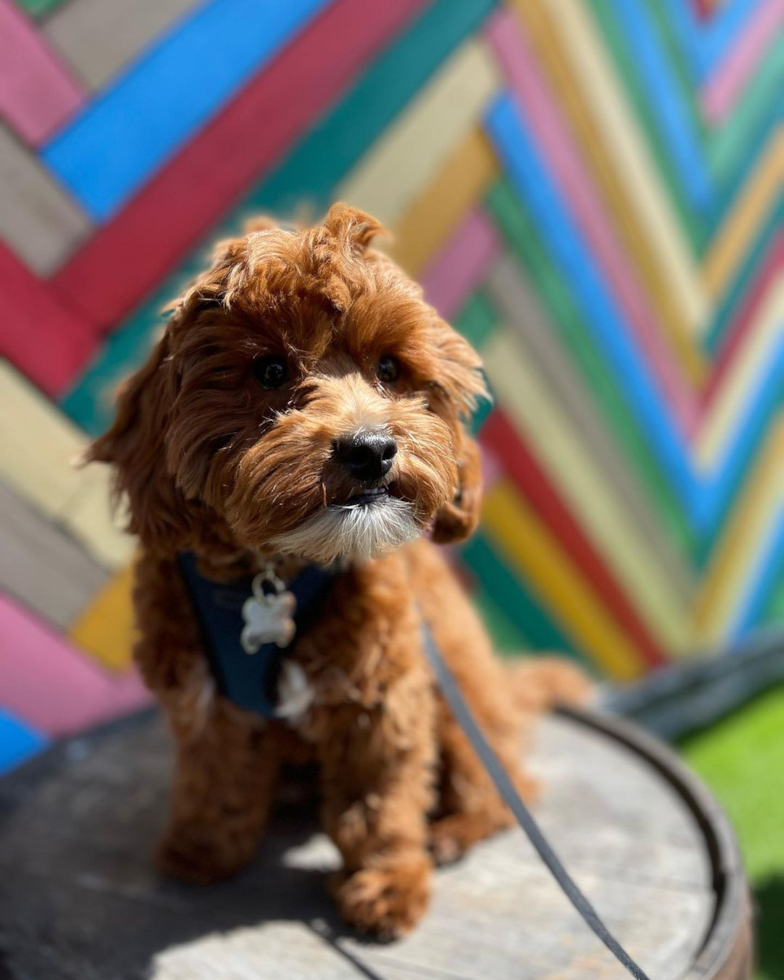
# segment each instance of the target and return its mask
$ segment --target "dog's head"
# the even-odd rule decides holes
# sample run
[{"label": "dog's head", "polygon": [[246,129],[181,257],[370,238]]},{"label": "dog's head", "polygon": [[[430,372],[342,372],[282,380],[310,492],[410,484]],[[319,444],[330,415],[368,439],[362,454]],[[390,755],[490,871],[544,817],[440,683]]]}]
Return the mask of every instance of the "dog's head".
[{"label": "dog's head", "polygon": [[318,561],[383,554],[429,528],[439,542],[459,540],[471,533],[477,521],[480,491],[479,455],[463,424],[479,397],[485,394],[479,358],[469,345],[423,301],[421,291],[387,258],[367,247],[381,227],[370,216],[345,205],[334,205],[322,226],[291,232],[261,221],[246,237],[220,244],[213,263],[177,303],[164,335],[144,367],[125,384],[114,426],[90,448],[89,458],[114,464],[117,491],[128,496],[131,528],[149,551],[164,555],[185,549],[223,546],[293,554]]}]

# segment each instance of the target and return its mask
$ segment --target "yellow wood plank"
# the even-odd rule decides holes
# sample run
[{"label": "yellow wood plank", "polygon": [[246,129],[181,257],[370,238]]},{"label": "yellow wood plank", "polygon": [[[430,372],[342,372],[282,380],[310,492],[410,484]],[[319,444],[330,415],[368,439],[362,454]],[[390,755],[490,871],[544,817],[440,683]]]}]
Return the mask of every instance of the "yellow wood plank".
[{"label": "yellow wood plank", "polygon": [[496,546],[539,595],[544,603],[554,611],[559,622],[594,659],[599,667],[613,677],[622,680],[629,680],[643,673],[643,663],[634,646],[618,628],[589,585],[562,551],[550,533],[537,519],[533,511],[506,480],[501,480],[487,493],[483,508],[484,527]]},{"label": "yellow wood plank", "polygon": [[663,309],[662,318],[684,355],[684,364],[692,362],[683,336],[700,336],[709,318],[708,299],[697,263],[681,231],[669,197],[661,181],[645,137],[624,93],[626,87],[611,65],[611,61],[582,0],[544,0],[540,3],[508,0],[539,50],[567,113],[584,147],[587,161],[608,200],[608,204],[649,287],[652,296]]},{"label": "yellow wood plank", "polygon": [[95,657],[105,665],[121,671],[131,663],[133,646],[136,636],[132,603],[132,569],[129,565],[110,580],[70,626],[69,635],[75,644]]},{"label": "yellow wood plank", "polygon": [[710,647],[720,644],[729,629],[755,563],[771,531],[771,523],[777,519],[784,493],[784,419],[780,419],[770,433],[753,471],[730,518],[722,540],[708,568],[695,605],[694,616],[695,645]]},{"label": "yellow wood plank", "polygon": [[441,168],[444,162],[469,131],[475,128],[489,100],[500,87],[500,77],[495,62],[483,40],[477,37],[467,41],[445,63],[434,78],[370,149],[337,189],[337,198],[367,210],[389,227],[393,227],[413,199]]},{"label": "yellow wood plank", "polygon": [[714,299],[721,298],[733,282],[739,267],[752,245],[762,224],[767,220],[784,188],[784,128],[780,127],[770,141],[766,150],[711,245],[704,261],[703,272],[706,288]]},{"label": "yellow wood plank", "polygon": [[499,174],[495,153],[479,128],[472,128],[450,154],[439,171],[412,200],[393,229],[394,236],[386,251],[412,276],[418,276],[447,241],[469,209],[481,199]]},{"label": "yellow wood plank", "polygon": [[690,622],[687,596],[676,593],[667,575],[656,565],[635,524],[599,466],[591,450],[569,425],[560,406],[553,401],[549,389],[531,363],[521,342],[506,329],[498,329],[483,350],[486,371],[494,391],[514,424],[521,430],[560,493],[618,580],[623,583],[632,602],[661,646],[674,654],[684,654],[689,648]]},{"label": "yellow wood plank", "polygon": [[5,361],[0,364],[0,416],[3,420],[0,430],[0,478],[52,520],[65,527],[101,564],[111,567],[127,563],[134,547],[133,540],[121,531],[110,512],[109,473],[107,467],[75,468],[74,463],[86,444],[86,437],[60,411]]},{"label": "yellow wood plank", "polygon": [[759,378],[767,368],[784,334],[784,278],[772,284],[734,358],[719,390],[702,425],[695,444],[695,454],[699,468],[706,474],[713,473],[727,453],[730,441],[735,438],[735,429],[749,401],[756,398]]}]

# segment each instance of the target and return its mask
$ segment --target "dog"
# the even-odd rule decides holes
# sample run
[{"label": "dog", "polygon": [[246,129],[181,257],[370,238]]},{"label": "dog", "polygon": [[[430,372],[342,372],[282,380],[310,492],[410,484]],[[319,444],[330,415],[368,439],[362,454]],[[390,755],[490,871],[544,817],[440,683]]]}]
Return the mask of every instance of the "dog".
[{"label": "dog", "polygon": [[[161,704],[175,736],[177,755],[170,823],[157,855],[163,871],[193,883],[209,883],[238,871],[256,851],[283,763],[314,760],[318,765],[323,825],[343,859],[334,893],[343,918],[358,930],[388,938],[410,931],[428,906],[433,866],[454,859],[513,821],[434,685],[422,648],[425,622],[491,744],[527,799],[535,783],[520,767],[521,738],[531,718],[558,695],[580,696],[585,683],[580,672],[564,663],[532,661],[511,674],[496,659],[480,621],[437,545],[464,540],[477,525],[481,496],[480,454],[466,426],[479,399],[487,397],[480,359],[471,346],[424,301],[422,291],[387,256],[369,246],[382,227],[370,215],[338,203],[318,226],[293,230],[259,219],[244,236],[218,244],[212,264],[173,306],[164,334],[147,362],[121,390],[115,423],[89,450],[88,459],[112,464],[116,496],[127,501],[130,528],[142,545],[135,569],[134,604],[141,635],[134,656],[144,680]],[[275,603],[304,568],[327,569],[330,590],[316,618],[284,651],[279,696],[284,705],[271,719],[235,703],[218,683],[181,563],[190,554],[201,579],[216,586],[261,576],[256,619],[249,612],[243,637],[250,645],[275,636],[275,615],[282,615],[281,645],[291,639],[293,599]]]}]

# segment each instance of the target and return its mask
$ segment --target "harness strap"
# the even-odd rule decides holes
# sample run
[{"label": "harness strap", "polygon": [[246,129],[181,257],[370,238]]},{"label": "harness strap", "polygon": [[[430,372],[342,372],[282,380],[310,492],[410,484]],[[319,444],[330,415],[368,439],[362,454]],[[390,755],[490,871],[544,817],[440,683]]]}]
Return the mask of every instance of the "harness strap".
[{"label": "harness strap", "polygon": [[502,799],[512,812],[557,883],[589,927],[636,980],[650,980],[611,934],[589,901],[573,880],[550,845],[528,808],[519,795],[511,779],[477,724],[452,674],[441,655],[427,626],[423,621],[423,637],[426,656],[440,688],[452,712],[495,785]]}]

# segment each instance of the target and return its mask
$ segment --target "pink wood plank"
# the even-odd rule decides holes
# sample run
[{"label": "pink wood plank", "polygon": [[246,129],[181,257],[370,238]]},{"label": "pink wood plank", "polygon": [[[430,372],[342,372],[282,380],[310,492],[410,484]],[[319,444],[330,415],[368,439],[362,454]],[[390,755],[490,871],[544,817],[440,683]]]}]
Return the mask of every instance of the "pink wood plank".
[{"label": "pink wood plank", "polygon": [[705,116],[713,124],[717,125],[724,122],[752,74],[776,38],[784,23],[784,0],[765,0],[758,8],[741,37],[735,42],[726,58],[705,82],[700,93],[701,102]]},{"label": "pink wood plank", "polygon": [[564,195],[599,263],[638,344],[651,365],[656,378],[684,433],[692,434],[698,419],[698,401],[678,362],[662,337],[641,284],[601,205],[599,192],[591,183],[579,153],[541,74],[534,52],[513,14],[507,10],[500,10],[490,21],[487,32],[520,107]]},{"label": "pink wood plank", "polygon": [[84,101],[84,92],[75,79],[52,52],[45,38],[32,23],[11,0],[0,0],[0,114],[25,141],[34,146],[39,145],[74,113]]},{"label": "pink wood plank", "polygon": [[471,211],[458,227],[449,241],[428,267],[422,279],[426,298],[446,320],[456,315],[472,292],[485,281],[493,264],[501,252],[501,246],[493,224],[484,213],[477,209]]},{"label": "pink wood plank", "polygon": [[64,306],[54,288],[36,278],[0,241],[0,296],[2,303],[2,316],[0,320],[0,356],[5,357],[47,394],[54,397],[62,394],[70,381],[83,366],[95,348],[97,340],[85,320]]},{"label": "pink wood plank", "polygon": [[4,595],[0,594],[0,707],[8,710],[35,728],[51,735],[69,734],[147,705],[151,697],[132,671],[115,676],[101,670],[54,632]]}]

